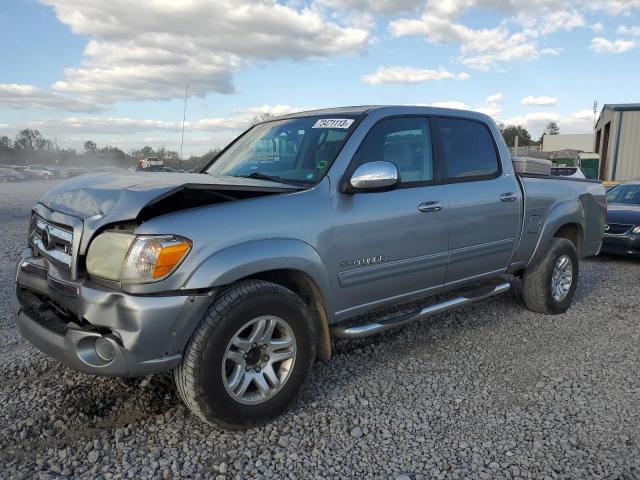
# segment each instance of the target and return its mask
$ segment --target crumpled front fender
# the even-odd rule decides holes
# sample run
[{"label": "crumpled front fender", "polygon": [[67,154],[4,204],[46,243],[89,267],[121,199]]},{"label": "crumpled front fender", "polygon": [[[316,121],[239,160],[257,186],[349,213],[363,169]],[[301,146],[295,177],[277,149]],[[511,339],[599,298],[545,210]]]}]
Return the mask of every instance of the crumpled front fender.
[{"label": "crumpled front fender", "polygon": [[227,285],[246,277],[267,271],[285,269],[301,271],[309,276],[317,285],[323,296],[327,313],[333,312],[327,271],[322,259],[316,250],[308,244],[298,239],[274,238],[243,243],[217,252],[199,265],[183,286],[183,289],[203,289]]}]

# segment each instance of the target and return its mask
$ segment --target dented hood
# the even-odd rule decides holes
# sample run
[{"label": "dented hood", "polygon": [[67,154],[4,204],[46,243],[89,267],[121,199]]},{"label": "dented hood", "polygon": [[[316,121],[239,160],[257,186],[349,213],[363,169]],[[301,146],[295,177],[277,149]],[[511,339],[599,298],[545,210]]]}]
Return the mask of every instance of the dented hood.
[{"label": "dented hood", "polygon": [[298,190],[295,186],[255,179],[224,176],[216,177],[206,174],[151,172],[124,172],[79,176],[63,182],[46,193],[39,202],[49,209],[79,218],[97,220],[102,224],[136,219],[144,209],[161,200],[170,200],[172,196],[179,195],[186,208],[214,202],[205,200],[206,194],[217,195],[227,201],[253,194],[257,195]]}]

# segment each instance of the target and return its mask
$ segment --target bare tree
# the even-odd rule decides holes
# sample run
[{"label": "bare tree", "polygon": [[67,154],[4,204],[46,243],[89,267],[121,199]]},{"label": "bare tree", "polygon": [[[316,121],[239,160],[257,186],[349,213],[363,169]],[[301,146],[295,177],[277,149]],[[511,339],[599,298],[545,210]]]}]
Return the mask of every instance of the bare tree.
[{"label": "bare tree", "polygon": [[84,142],[84,148],[85,152],[92,152],[92,153],[97,151],[97,144],[94,142],[90,140],[88,140]]},{"label": "bare tree", "polygon": [[544,133],[550,135],[558,135],[560,131],[557,122],[553,121],[549,121],[551,122],[548,122],[546,126],[545,125]]}]

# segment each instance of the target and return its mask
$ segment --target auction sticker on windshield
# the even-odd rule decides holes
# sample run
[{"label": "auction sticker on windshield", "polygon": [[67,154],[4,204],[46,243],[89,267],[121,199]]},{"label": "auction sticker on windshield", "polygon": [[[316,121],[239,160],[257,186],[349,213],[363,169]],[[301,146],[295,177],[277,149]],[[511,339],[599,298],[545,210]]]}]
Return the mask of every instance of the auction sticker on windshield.
[{"label": "auction sticker on windshield", "polygon": [[318,119],[312,128],[335,128],[348,129],[355,119]]}]

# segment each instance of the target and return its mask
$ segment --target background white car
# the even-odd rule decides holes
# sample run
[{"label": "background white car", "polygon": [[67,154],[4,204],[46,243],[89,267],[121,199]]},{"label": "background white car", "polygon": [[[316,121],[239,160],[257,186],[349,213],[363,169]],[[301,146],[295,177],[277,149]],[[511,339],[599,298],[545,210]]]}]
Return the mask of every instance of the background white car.
[{"label": "background white car", "polygon": [[571,178],[579,178],[583,179],[587,177],[579,166],[560,166],[558,167],[552,167],[551,171],[551,175],[557,176],[561,176]]}]

